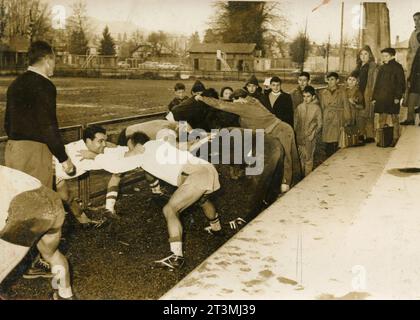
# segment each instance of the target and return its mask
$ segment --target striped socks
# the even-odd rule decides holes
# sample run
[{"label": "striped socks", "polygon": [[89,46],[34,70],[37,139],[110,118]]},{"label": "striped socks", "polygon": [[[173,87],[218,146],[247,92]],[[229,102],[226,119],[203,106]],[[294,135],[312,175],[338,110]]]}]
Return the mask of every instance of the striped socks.
[{"label": "striped socks", "polygon": [[160,194],[158,195],[162,194],[162,192],[160,186],[160,182],[157,178],[154,182],[149,184],[150,187],[153,194]]},{"label": "striped socks", "polygon": [[118,187],[114,186],[116,187],[112,187],[107,190],[105,208],[113,213],[115,213],[115,207],[116,201],[118,197]]}]

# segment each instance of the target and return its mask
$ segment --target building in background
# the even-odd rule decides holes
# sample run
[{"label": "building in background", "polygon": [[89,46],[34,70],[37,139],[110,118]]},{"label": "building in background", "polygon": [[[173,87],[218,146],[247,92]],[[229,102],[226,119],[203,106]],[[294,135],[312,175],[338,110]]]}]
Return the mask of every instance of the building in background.
[{"label": "building in background", "polygon": [[233,71],[246,72],[265,71],[270,69],[270,59],[263,58],[261,50],[256,50],[256,43],[202,43],[192,45],[188,51],[191,65],[194,71]]}]

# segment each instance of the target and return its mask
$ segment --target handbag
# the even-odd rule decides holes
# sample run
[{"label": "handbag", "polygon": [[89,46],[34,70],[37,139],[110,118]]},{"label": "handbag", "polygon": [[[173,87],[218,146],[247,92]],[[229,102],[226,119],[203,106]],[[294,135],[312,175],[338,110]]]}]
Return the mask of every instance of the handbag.
[{"label": "handbag", "polygon": [[359,129],[354,125],[347,125],[349,126],[341,127],[340,132],[339,147],[342,148],[361,146],[364,145],[364,136],[362,135],[361,134]]},{"label": "handbag", "polygon": [[393,135],[394,128],[392,126],[386,125],[382,128],[378,129],[378,139],[377,146],[380,147],[384,148],[391,147],[393,143],[394,138]]}]

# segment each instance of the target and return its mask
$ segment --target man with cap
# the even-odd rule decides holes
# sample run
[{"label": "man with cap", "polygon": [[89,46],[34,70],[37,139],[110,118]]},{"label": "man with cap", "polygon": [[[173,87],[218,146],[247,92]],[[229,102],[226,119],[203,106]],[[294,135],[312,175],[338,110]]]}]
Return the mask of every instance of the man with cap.
[{"label": "man with cap", "polygon": [[390,115],[394,129],[394,146],[399,138],[399,117],[401,102],[403,96],[406,89],[406,82],[403,66],[395,60],[396,50],[392,48],[386,48],[381,51],[383,64],[379,69],[373,93],[372,102],[374,105],[374,113],[379,115],[377,117],[378,120],[376,124],[377,129],[383,128],[386,123]]},{"label": "man with cap", "polygon": [[190,124],[192,128],[201,128],[207,131],[210,128],[207,128],[204,119],[206,118],[208,111],[204,104],[198,102],[193,98],[197,95],[202,95],[206,90],[205,86],[201,81],[197,80],[194,84],[191,90],[192,97],[185,100],[180,104],[174,107],[173,107],[171,111],[167,117],[168,120],[177,121],[186,121]]},{"label": "man with cap", "polygon": [[415,121],[415,108],[420,106],[420,97],[419,72],[419,61],[420,57],[418,52],[420,45],[420,11],[414,14],[415,29],[412,34],[409,41],[409,48],[407,56],[407,70],[409,76],[407,80],[408,88],[407,106],[408,108],[407,119],[400,124],[405,125],[414,125]]},{"label": "man with cap", "polygon": [[248,80],[243,88],[244,90],[248,92],[249,96],[253,97],[257,99],[261,102],[262,102],[263,96],[262,88],[260,86],[258,80],[255,75],[252,75]]},{"label": "man with cap", "polygon": [[284,92],[281,88],[282,80],[276,76],[271,78],[270,83],[270,89],[264,95],[261,100],[263,105],[270,111],[278,118],[282,121],[287,122],[293,129],[294,123],[294,114],[292,98],[288,93]]}]

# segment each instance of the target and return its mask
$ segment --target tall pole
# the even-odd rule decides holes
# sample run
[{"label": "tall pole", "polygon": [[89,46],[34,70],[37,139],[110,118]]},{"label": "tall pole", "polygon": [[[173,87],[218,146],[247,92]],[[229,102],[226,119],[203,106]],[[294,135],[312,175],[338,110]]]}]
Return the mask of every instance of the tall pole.
[{"label": "tall pole", "polygon": [[362,43],[362,30],[364,22],[364,10],[362,1],[360,4],[360,16],[359,27],[358,44],[358,49],[360,50],[363,44]]},{"label": "tall pole", "polygon": [[328,39],[328,41],[326,51],[326,73],[330,72],[329,71],[329,62],[330,46],[330,40],[331,34],[329,34]]},{"label": "tall pole", "polygon": [[301,66],[301,72],[305,71],[304,70],[305,61],[306,55],[306,50],[307,34],[308,18],[309,17],[306,17],[305,28],[304,34],[303,51],[303,58]]},{"label": "tall pole", "polygon": [[343,46],[344,20],[344,2],[343,0],[341,7],[341,24],[340,43],[340,71],[343,72],[344,70],[344,53]]}]

